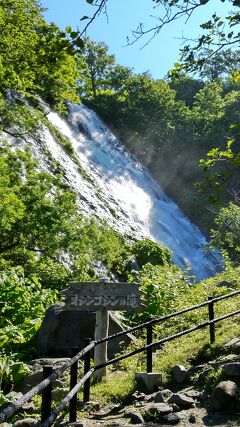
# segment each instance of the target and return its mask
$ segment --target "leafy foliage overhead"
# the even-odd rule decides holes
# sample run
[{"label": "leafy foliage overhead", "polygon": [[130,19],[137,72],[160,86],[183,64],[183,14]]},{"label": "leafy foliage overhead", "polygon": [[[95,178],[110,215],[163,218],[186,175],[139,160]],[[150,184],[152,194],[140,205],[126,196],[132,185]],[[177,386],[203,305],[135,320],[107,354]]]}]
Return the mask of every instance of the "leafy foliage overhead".
[{"label": "leafy foliage overhead", "polygon": [[109,79],[111,75],[114,71],[115,59],[114,55],[109,55],[108,51],[108,47],[103,43],[97,43],[92,41],[88,38],[84,38],[84,47],[81,53],[84,59],[86,64],[85,71],[85,75],[83,81],[83,85],[80,84],[80,88],[83,86],[83,94],[90,94],[96,98],[97,91],[104,90],[109,84]]},{"label": "leafy foliage overhead", "polygon": [[[228,3],[230,11],[225,16],[221,16],[217,13],[209,14],[209,19],[201,24],[202,33],[197,40],[185,39],[184,47],[181,50],[181,65],[176,63],[176,68],[183,67],[186,71],[199,69],[215,55],[224,49],[239,47],[240,37],[238,30],[238,25],[240,21],[240,14],[239,10],[240,4],[239,0],[221,0],[222,3]],[[142,39],[144,44],[148,44],[151,40],[159,34],[165,26],[178,21],[185,23],[192,18],[193,15],[199,13],[199,10],[205,8],[213,3],[213,0],[152,0],[152,6],[149,6],[149,16],[154,20],[152,25],[146,26],[142,22],[132,31],[132,35],[127,37],[129,44],[132,44]],[[81,35],[85,33],[89,26],[100,13],[107,13],[108,0],[85,0],[95,8],[95,12],[90,19],[88,16],[88,21],[81,31]],[[175,69],[172,74],[176,74],[177,70]]]}]

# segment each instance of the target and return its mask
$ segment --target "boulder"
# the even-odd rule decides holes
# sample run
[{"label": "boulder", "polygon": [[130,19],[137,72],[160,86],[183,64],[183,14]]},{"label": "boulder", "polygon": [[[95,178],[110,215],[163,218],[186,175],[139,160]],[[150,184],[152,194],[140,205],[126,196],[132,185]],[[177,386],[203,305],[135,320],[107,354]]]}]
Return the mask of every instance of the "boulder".
[{"label": "boulder", "polygon": [[202,392],[200,392],[200,391],[193,388],[188,388],[190,389],[185,389],[184,392],[185,395],[194,399],[198,399],[200,396]]},{"label": "boulder", "polygon": [[137,391],[134,393],[133,392],[132,398],[133,396],[134,400],[139,401],[145,401],[146,396],[145,393]]},{"label": "boulder", "polygon": [[178,424],[181,420],[178,414],[174,413],[171,413],[163,416],[163,421],[167,423],[167,424],[174,425]]},{"label": "boulder", "polygon": [[37,419],[29,418],[24,418],[26,419],[17,420],[13,425],[13,427],[35,427],[40,425],[39,421],[35,420]]},{"label": "boulder", "polygon": [[212,407],[217,410],[222,410],[226,409],[226,407],[232,404],[235,400],[235,398],[237,394],[238,389],[236,383],[232,381],[228,380],[229,381],[221,381],[216,387],[213,391],[209,401],[211,407]]},{"label": "boulder", "polygon": [[125,416],[126,418],[130,418],[130,422],[133,424],[144,424],[144,420],[141,414],[133,409],[125,412]]},{"label": "boulder", "polygon": [[173,410],[171,406],[167,404],[163,403],[154,403],[152,404],[148,404],[146,407],[146,412],[147,414],[152,416],[157,419],[162,416],[173,412]]},{"label": "boulder", "polygon": [[196,416],[192,414],[189,416],[189,423],[194,424],[195,424],[197,420],[196,421]]},{"label": "boulder", "polygon": [[[76,347],[83,348],[87,345],[85,339],[88,338],[94,339],[95,325],[95,312],[72,310],[64,310],[62,304],[51,306],[47,311],[45,317],[37,335],[36,342],[36,347],[38,354],[51,357],[70,356],[71,348]],[[108,343],[108,357],[112,357],[123,348],[128,346],[135,339],[132,335],[128,334],[112,340]],[[114,314],[110,311],[109,322],[109,336],[123,330],[123,328],[120,322]]]},{"label": "boulder", "polygon": [[134,408],[143,408],[141,407],[145,406],[146,402],[140,401],[141,402],[136,402],[134,406],[136,407]]},{"label": "boulder", "polygon": [[[38,383],[42,381],[43,371],[43,366],[46,365],[50,365],[55,369],[59,368],[61,366],[68,361],[69,361],[69,358],[42,358],[38,359],[35,359],[28,363],[28,366],[30,373],[24,377],[22,384],[20,385],[21,389],[21,392],[25,393],[29,391],[32,387],[36,386]],[[66,387],[66,381],[62,378],[56,380],[53,384],[53,388],[60,387],[60,388],[65,387]]]},{"label": "boulder", "polygon": [[190,397],[189,397],[184,394],[179,393],[175,393],[168,399],[167,403],[170,404],[174,404],[174,403],[180,408],[186,409],[191,407],[194,406],[194,400]]},{"label": "boulder", "polygon": [[160,373],[154,372],[149,373],[143,372],[136,372],[135,374],[135,378],[138,389],[146,391],[147,393],[151,393],[158,389],[158,387],[160,384],[162,380],[162,374]]},{"label": "boulder", "polygon": [[162,402],[166,402],[168,398],[169,399],[172,395],[173,394],[170,389],[165,389],[160,391],[159,391],[155,394],[154,398],[154,402],[158,403]]},{"label": "boulder", "polygon": [[232,376],[240,376],[240,362],[231,363],[224,364],[222,368],[224,373],[227,375]]},{"label": "boulder", "polygon": [[225,347],[230,348],[234,350],[236,350],[240,351],[240,339],[238,338],[235,338],[231,339],[227,344],[226,342]]},{"label": "boulder", "polygon": [[233,284],[231,282],[224,280],[220,282],[215,286],[220,287],[222,287],[231,288],[229,289],[233,288]]},{"label": "boulder", "polygon": [[89,400],[91,401],[86,402],[84,406],[85,406],[85,410],[87,407],[87,411],[90,412],[95,411],[99,411],[101,407],[101,404],[97,401],[93,401]]},{"label": "boulder", "polygon": [[184,382],[187,377],[188,373],[188,370],[182,365],[175,365],[172,369],[171,373],[172,373],[173,380],[180,384]]}]

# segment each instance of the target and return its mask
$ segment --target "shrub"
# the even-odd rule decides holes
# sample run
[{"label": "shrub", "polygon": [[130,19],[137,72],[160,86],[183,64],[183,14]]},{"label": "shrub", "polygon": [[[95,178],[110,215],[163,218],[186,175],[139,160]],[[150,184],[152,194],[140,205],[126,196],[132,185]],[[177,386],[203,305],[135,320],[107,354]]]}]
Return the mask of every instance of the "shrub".
[{"label": "shrub", "polygon": [[183,271],[175,265],[154,266],[148,263],[138,272],[130,277],[129,280],[133,282],[139,282],[141,286],[141,289],[144,293],[144,302],[146,306],[145,310],[141,312],[127,312],[125,315],[127,319],[133,322],[145,321],[149,316],[160,316],[169,313],[172,309],[177,299],[180,299],[180,296],[188,292],[191,286],[187,281]]},{"label": "shrub", "polygon": [[18,344],[23,344],[31,340],[40,326],[46,307],[53,302],[56,297],[56,292],[48,289],[43,289],[36,276],[25,277],[22,266],[21,267],[10,268],[0,273],[1,300],[0,337],[0,349],[6,353],[13,352]]},{"label": "shrub", "polygon": [[166,247],[159,243],[154,242],[149,239],[139,240],[139,241],[132,245],[131,250],[132,253],[135,257],[140,267],[148,263],[155,265],[161,265],[170,264],[172,259],[172,255],[170,250]]},{"label": "shrub", "polygon": [[230,203],[229,206],[221,209],[215,220],[216,228],[217,229],[211,230],[211,244],[215,246],[219,247],[226,251],[230,259],[235,265],[239,265],[240,257],[240,207],[233,203]]}]

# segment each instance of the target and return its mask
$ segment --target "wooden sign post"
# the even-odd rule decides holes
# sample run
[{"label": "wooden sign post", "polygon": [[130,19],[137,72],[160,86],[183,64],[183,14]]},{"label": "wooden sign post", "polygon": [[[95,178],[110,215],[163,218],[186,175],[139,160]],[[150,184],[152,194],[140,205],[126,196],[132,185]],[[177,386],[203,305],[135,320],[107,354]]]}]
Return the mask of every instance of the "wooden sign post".
[{"label": "wooden sign post", "polygon": [[[123,311],[128,310],[130,311],[143,309],[144,306],[140,298],[142,296],[143,292],[139,290],[139,283],[132,283],[116,282],[112,283],[105,280],[100,282],[74,282],[70,283],[68,288],[63,291],[65,305],[64,309],[94,311],[96,311],[95,339],[99,340],[108,336],[109,315],[108,310],[114,310]],[[95,347],[94,361],[96,365],[104,363],[107,361],[107,342]],[[106,368],[97,370],[95,375],[99,378],[106,375]]]},{"label": "wooden sign post", "polygon": [[[108,336],[109,320],[109,314],[108,310],[100,310],[96,312],[95,340],[99,340],[107,336]],[[95,366],[106,363],[107,361],[107,342],[103,342],[105,343],[100,344],[95,347],[94,354],[94,360]],[[103,368],[96,370],[95,374],[94,374],[96,378],[101,378],[107,375],[107,367],[103,367]]]},{"label": "wooden sign post", "polygon": [[[100,340],[105,337],[108,336],[109,324],[109,312],[107,309],[97,310],[96,313],[95,336],[96,341]],[[94,362],[96,366],[107,362],[107,342],[106,342],[96,346],[94,352]],[[98,369],[95,373],[95,377],[97,378],[101,378],[106,376],[107,374],[107,367],[103,367],[105,368]],[[101,284],[102,283],[107,283],[110,281],[107,279],[100,279]]]}]

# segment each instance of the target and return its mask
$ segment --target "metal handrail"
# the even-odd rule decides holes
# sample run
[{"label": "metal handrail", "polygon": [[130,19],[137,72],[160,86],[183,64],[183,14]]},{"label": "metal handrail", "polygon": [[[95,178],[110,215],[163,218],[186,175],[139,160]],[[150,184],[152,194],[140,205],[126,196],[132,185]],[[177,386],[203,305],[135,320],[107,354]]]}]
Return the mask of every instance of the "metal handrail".
[{"label": "metal handrail", "polygon": [[186,313],[203,307],[221,300],[235,296],[239,294],[240,294],[240,291],[233,291],[235,292],[218,297],[212,299],[204,302],[197,305],[192,306],[170,314],[153,319],[135,326],[123,331],[121,331],[110,336],[104,338],[100,340],[96,341],[96,345],[106,342],[119,337],[147,327],[149,325],[153,325],[158,323],[169,319]]},{"label": "metal handrail", "polygon": [[240,309],[235,311],[227,314],[218,318],[212,319],[214,320],[204,322],[200,324],[186,330],[179,332],[178,333],[171,336],[166,337],[160,340],[146,345],[138,349],[136,349],[124,355],[119,356],[116,358],[110,360],[103,364],[100,364],[94,367],[95,370],[100,369],[106,366],[113,364],[137,354],[142,352],[150,348],[152,348],[156,346],[160,346],[167,342],[180,337],[184,335],[188,334],[197,330],[218,322],[227,318],[231,317],[235,315],[240,314]]},{"label": "metal handrail", "polygon": [[64,408],[70,401],[81,388],[88,379],[90,379],[94,372],[94,368],[91,369],[91,370],[87,372],[77,384],[70,391],[56,408],[52,411],[50,416],[42,423],[41,422],[41,427],[47,427],[51,425]]},{"label": "metal handrail", "polygon": [[88,352],[95,347],[95,340],[86,347],[78,353],[76,355],[63,365],[55,370],[54,372],[36,386],[34,387],[19,399],[15,402],[9,405],[0,412],[0,423],[4,422],[7,419],[11,416],[19,409],[25,404],[32,400],[34,396],[38,394],[46,388],[50,384],[62,375],[64,371],[65,371],[75,363]]}]

